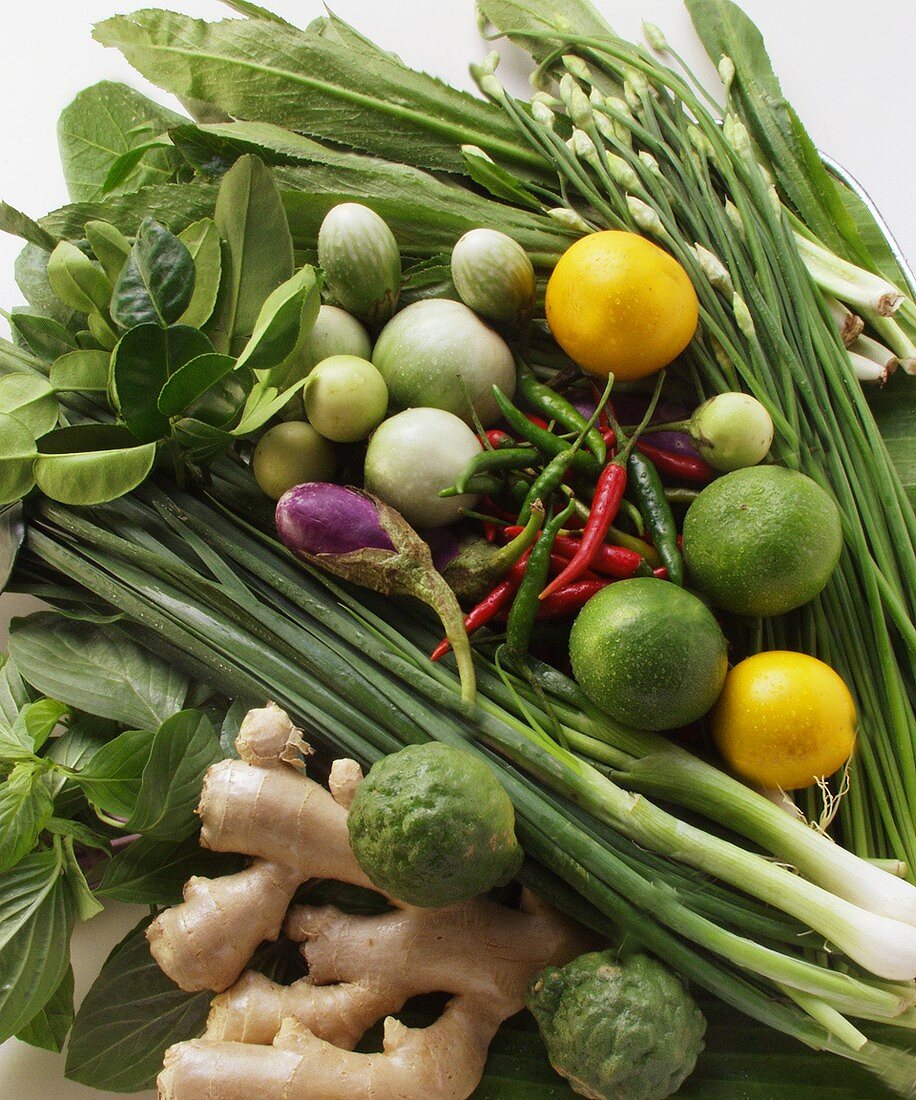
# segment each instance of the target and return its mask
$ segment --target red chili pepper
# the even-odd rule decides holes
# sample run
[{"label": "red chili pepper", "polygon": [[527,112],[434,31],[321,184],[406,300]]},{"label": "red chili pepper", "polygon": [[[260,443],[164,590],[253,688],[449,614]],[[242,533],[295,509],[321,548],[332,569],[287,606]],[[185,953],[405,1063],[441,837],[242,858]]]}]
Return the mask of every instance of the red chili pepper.
[{"label": "red chili pepper", "polygon": [[481,510],[493,516],[494,519],[506,521],[516,526],[516,534],[521,532],[522,528],[516,525],[517,516],[516,514],[507,511],[498,505],[488,496],[484,496],[481,501]]},{"label": "red chili pepper", "polygon": [[548,421],[538,415],[526,412],[524,415],[529,422],[545,430],[548,430]]},{"label": "red chili pepper", "polygon": [[616,446],[616,433],[612,427],[602,428],[602,436],[604,439],[606,446],[609,451]]},{"label": "red chili pepper", "polygon": [[[517,446],[517,441],[505,431],[501,429],[492,429],[485,432],[485,438],[490,447],[494,449],[513,447]],[[487,445],[481,437],[478,437],[483,445]]]},{"label": "red chili pepper", "polygon": [[652,462],[660,473],[674,478],[699,484],[706,484],[716,476],[712,467],[701,458],[697,456],[681,454],[666,451],[640,438],[635,444],[636,448]]},{"label": "red chili pepper", "polygon": [[482,524],[484,537],[487,543],[495,543],[500,529],[499,524],[485,522]]},{"label": "red chili pepper", "polygon": [[548,584],[541,594],[540,599],[545,600],[560,589],[578,579],[590,566],[600,547],[604,544],[608,531],[618,512],[627,482],[626,468],[615,461],[605,466],[598,479],[590,510],[576,554],[562,573]]},{"label": "red chili pepper", "polygon": [[[550,560],[549,576],[554,577],[559,575],[568,567],[571,558],[561,553],[551,553]],[[580,579],[594,582],[600,580],[597,574],[588,569],[582,574]],[[556,549],[556,541],[554,545]]]},{"label": "red chili pepper", "polygon": [[[617,579],[628,579],[638,571],[644,560],[638,552],[622,547],[605,543],[598,547],[591,563],[591,569]],[[555,548],[572,559],[580,544],[578,540],[566,537],[558,537],[555,542]]]},{"label": "red chili pepper", "polygon": [[[465,618],[465,629],[468,636],[483,627],[511,602],[522,580],[530,551],[526,551],[511,567],[502,581],[469,612]],[[438,661],[450,650],[451,644],[448,639],[443,639],[430,655],[431,661]]]},{"label": "red chili pepper", "polygon": [[668,579],[668,570],[666,566],[662,566],[653,570],[653,576],[659,579],[666,580]]},{"label": "red chili pepper", "polygon": [[580,580],[561,588],[540,601],[536,618],[541,619],[547,619],[558,618],[578,612],[590,598],[613,582],[605,580]]}]

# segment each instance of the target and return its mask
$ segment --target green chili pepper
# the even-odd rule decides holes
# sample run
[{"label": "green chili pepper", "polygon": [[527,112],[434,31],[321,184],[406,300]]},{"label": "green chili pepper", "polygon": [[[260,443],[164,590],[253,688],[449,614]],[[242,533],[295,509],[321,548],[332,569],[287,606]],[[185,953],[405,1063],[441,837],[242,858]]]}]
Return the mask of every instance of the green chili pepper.
[{"label": "green chili pepper", "polygon": [[530,552],[526,569],[508,615],[505,649],[506,656],[516,665],[521,665],[526,659],[537,612],[540,593],[545,586],[549,569],[551,551],[558,533],[575,509],[571,501],[564,509],[549,520]]},{"label": "green chili pepper", "polygon": [[444,498],[448,498],[465,494],[484,495],[493,495],[501,491],[504,482],[499,478],[485,474],[479,474],[469,478],[463,488],[454,485],[440,491],[438,495]]},{"label": "green chili pepper", "polygon": [[534,447],[527,446],[523,447],[503,448],[483,451],[472,459],[451,488],[445,492],[451,495],[452,488],[457,496],[468,491],[467,487],[472,478],[495,471],[524,469],[532,465],[537,457]]},{"label": "green chili pepper", "polygon": [[[531,423],[521,411],[517,409],[498,387],[493,386],[494,397],[506,421],[515,433],[534,445],[538,450],[551,458],[568,449],[568,443],[547,430]],[[598,477],[601,468],[593,454],[578,450],[571,462],[571,467],[576,473],[594,480]]]},{"label": "green chili pepper", "polygon": [[527,523],[531,513],[531,508],[535,501],[540,500],[546,504],[559,487],[569,468],[575,455],[573,448],[567,448],[553,458],[538,476],[529,488],[519,513],[518,523],[522,525]]},{"label": "green chili pepper", "polygon": [[[555,421],[568,430],[578,434],[586,430],[587,420],[566,398],[538,380],[528,366],[522,360],[517,360],[517,391],[534,411],[542,415],[545,419]],[[585,434],[584,441],[586,446],[593,454],[599,465],[603,466],[606,461],[606,443],[599,429],[593,425]]]},{"label": "green chili pepper", "polygon": [[684,582],[684,565],[677,541],[678,532],[674,517],[658,472],[651,461],[634,449],[628,457],[628,484],[663,564],[667,567],[669,581],[682,586]]}]

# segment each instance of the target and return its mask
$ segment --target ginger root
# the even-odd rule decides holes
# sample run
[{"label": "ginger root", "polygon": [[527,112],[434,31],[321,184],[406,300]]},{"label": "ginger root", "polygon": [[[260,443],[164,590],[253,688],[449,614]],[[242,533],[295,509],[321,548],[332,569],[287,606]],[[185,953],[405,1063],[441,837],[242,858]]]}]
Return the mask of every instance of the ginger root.
[{"label": "ginger root", "polygon": [[[330,906],[289,906],[299,884],[310,878],[328,878],[374,889],[349,850],[346,812],[362,774],[355,761],[336,761],[326,790],[301,773],[302,741],[284,713],[273,704],[246,717],[236,743],[241,759],[222,761],[207,772],[200,807],[203,846],[255,857],[245,871],[216,880],[191,879],[182,904],[160,914],[148,931],[151,950],[164,971],[184,989],[217,991],[203,1038],[170,1047],[158,1083],[161,1100],[330,1100],[466,1100],[483,1074],[488,1047],[502,1021],[522,1009],[528,978],[548,964],[560,965],[595,946],[593,936],[525,892],[518,911],[481,898],[440,909],[416,909],[389,897],[393,909],[378,916],[353,916]],[[277,938],[281,931],[300,945],[309,975],[286,987],[244,968],[260,941]],[[427,1028],[408,1028],[392,1017],[413,996],[436,991],[452,995],[439,1019]],[[353,1053],[364,1032],[384,1018],[384,1051],[374,1054]]]}]

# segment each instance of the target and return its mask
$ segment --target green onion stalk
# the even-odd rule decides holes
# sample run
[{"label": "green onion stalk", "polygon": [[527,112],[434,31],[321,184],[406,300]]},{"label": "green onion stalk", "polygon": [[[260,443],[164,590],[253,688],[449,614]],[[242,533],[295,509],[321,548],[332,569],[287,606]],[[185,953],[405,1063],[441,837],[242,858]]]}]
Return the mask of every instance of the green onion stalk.
[{"label": "green onion stalk", "polygon": [[[540,70],[556,77],[561,92],[548,127],[505,91],[491,69],[475,73],[481,90],[515,122],[520,135],[554,163],[570,211],[591,227],[637,230],[653,237],[683,264],[699,295],[700,328],[684,359],[703,394],[744,388],[764,404],[775,422],[775,459],[812,477],[835,497],[841,511],[846,546],[837,573],[816,606],[778,620],[757,633],[774,648],[803,648],[835,665],[856,695],[860,717],[859,748],[850,791],[838,814],[842,839],[860,855],[895,858],[908,865],[911,881],[916,863],[916,721],[908,694],[916,646],[916,557],[913,553],[914,514],[855,375],[854,366],[811,269],[827,290],[885,322],[876,330],[892,349],[911,343],[908,300],[899,307],[900,322],[888,316],[903,297],[892,285],[837,258],[801,232],[774,190],[769,174],[730,100],[721,126],[686,80],[641,48],[608,34],[586,36],[526,28],[505,33],[547,54]],[[558,151],[558,112],[564,108],[574,136]]]},{"label": "green onion stalk", "polygon": [[[430,737],[481,752],[505,784],[516,805],[520,837],[530,857],[564,881],[609,921],[733,1006],[818,1048],[832,1050],[868,1064],[899,1091],[916,1066],[870,1044],[850,1047],[848,1017],[903,1019],[916,1002],[913,982],[874,979],[853,962],[831,970],[806,957],[802,944],[823,942],[800,912],[792,921],[723,884],[729,877],[766,894],[761,883],[797,881],[832,941],[852,931],[842,927],[851,906],[789,873],[728,842],[685,826],[543,737],[499,703],[492,685],[503,680],[485,666],[479,706],[468,709],[452,671],[432,665],[412,638],[435,628],[399,607],[377,606],[294,561],[277,543],[198,497],[148,486],[122,501],[88,512],[43,502],[34,509],[19,575],[30,590],[77,607],[91,593],[129,616],[149,643],[172,654],[217,688],[252,699],[275,698],[322,746],[369,764],[381,755]],[[711,866],[722,881],[707,883],[678,862],[686,858],[708,873]],[[858,910],[856,918],[867,926],[872,918]]]}]

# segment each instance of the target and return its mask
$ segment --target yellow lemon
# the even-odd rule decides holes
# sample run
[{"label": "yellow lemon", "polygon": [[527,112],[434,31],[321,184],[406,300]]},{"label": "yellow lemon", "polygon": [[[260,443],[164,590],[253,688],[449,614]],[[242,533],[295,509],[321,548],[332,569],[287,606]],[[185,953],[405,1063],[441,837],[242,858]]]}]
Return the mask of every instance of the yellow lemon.
[{"label": "yellow lemon", "polygon": [[768,651],[747,658],[730,670],[712,715],[713,735],[724,758],[737,775],[765,787],[789,790],[806,787],[836,771],[852,754],[855,736],[856,714],[853,699],[844,681],[831,667],[809,655],[788,651]]},{"label": "yellow lemon", "polygon": [[620,381],[633,380],[655,373],[674,359],[687,346],[696,329],[698,318],[698,298],[686,271],[671,255],[640,235],[621,231],[604,231],[585,236],[572,245],[559,260],[549,280],[545,302],[546,318],[555,339],[567,354],[586,371],[600,375],[614,374]]}]

